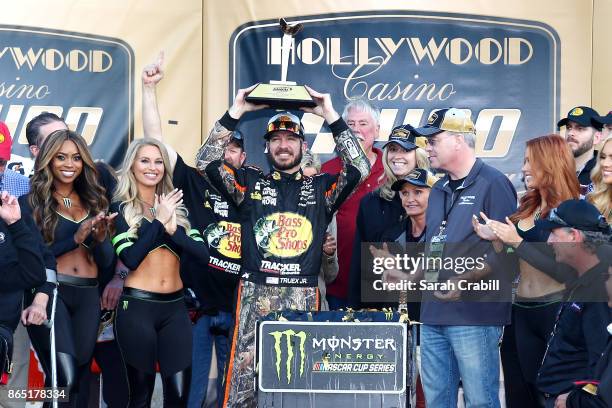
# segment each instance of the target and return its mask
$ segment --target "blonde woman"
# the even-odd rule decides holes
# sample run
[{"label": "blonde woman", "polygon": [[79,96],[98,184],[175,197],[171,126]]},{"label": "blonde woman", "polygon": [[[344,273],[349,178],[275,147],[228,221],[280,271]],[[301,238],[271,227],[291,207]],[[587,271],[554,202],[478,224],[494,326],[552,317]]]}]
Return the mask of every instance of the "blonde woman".
[{"label": "blonde woman", "polygon": [[116,310],[115,333],[126,369],[130,391],[130,407],[149,407],[154,385],[156,366],[158,362],[164,387],[164,406],[185,406],[187,400],[191,366],[192,340],[191,325],[184,302],[183,285],[179,272],[180,256],[184,250],[208,263],[208,251],[197,231],[191,231],[186,209],[182,203],[182,191],[173,188],[168,153],[161,142],[151,139],[140,139],[131,144],[125,156],[112,208],[119,213],[116,222],[116,233],[113,239],[113,245],[118,256],[131,272],[125,278],[124,289]]},{"label": "blonde woman", "polygon": [[417,167],[426,170],[430,167],[427,154],[424,149],[425,143],[424,138],[418,137],[411,125],[401,125],[393,129],[388,141],[383,147],[383,164],[386,181],[380,188],[364,196],[360,203],[357,218],[357,226],[351,261],[349,288],[348,294],[350,307],[357,308],[361,307],[361,269],[362,243],[373,242],[381,242],[382,236],[386,229],[401,222],[406,215],[399,195],[392,188],[394,183],[408,175]]},{"label": "blonde woman", "polygon": [[591,174],[591,178],[593,183],[594,191],[587,196],[587,200],[591,202],[600,212],[606,219],[608,223],[612,223],[612,136],[606,139],[603,143],[599,153],[596,165]]}]

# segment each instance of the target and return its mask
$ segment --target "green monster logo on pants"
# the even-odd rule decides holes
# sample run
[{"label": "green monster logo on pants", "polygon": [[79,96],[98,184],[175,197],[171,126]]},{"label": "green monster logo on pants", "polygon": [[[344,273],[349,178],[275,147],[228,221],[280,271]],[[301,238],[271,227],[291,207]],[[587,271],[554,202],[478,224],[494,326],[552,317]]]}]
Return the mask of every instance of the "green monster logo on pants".
[{"label": "green monster logo on pants", "polygon": [[287,348],[286,369],[287,383],[291,383],[291,366],[293,362],[294,352],[293,344],[294,338],[299,338],[300,362],[300,377],[303,375],[305,363],[305,344],[307,336],[304,331],[296,332],[291,329],[283,331],[270,332],[269,335],[273,336],[275,341],[276,365],[277,377],[280,382],[281,368],[281,364],[283,356],[282,347],[282,337],[285,336]]}]

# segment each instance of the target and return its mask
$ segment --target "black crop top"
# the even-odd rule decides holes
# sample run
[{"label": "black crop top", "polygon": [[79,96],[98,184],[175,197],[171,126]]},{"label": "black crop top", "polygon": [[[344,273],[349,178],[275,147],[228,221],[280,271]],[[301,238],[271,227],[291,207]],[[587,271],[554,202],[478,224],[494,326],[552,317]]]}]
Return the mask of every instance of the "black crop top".
[{"label": "black crop top", "polygon": [[129,227],[123,216],[120,205],[114,202],[111,208],[111,212],[118,212],[115,222],[116,232],[112,240],[113,246],[117,255],[128,269],[135,270],[150,252],[161,247],[167,248],[178,257],[185,251],[206,263],[209,261],[209,251],[203,239],[198,230],[192,229],[187,233],[180,225],[172,236],[167,234],[162,223],[156,219],[150,220],[143,218],[140,226],[135,234],[129,232]]},{"label": "black crop top", "polygon": [[543,230],[536,225],[526,230],[522,230],[517,223],[515,226],[518,234],[524,240],[516,249],[517,255],[526,262],[535,268],[546,274],[558,282],[563,283],[573,280],[576,276],[576,272],[567,264],[556,262],[554,251],[546,242],[547,242],[550,231]]}]

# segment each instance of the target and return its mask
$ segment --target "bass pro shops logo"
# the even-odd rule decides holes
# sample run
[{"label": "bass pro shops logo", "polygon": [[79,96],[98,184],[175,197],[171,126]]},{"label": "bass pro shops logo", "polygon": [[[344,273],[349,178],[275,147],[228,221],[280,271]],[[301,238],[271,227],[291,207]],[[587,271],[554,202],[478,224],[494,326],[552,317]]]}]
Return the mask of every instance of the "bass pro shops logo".
[{"label": "bass pro shops logo", "polygon": [[306,331],[296,331],[289,329],[282,331],[276,331],[268,333],[274,338],[275,361],[277,377],[280,382],[281,378],[281,372],[284,365],[287,383],[288,385],[292,379],[292,369],[295,365],[299,354],[299,376],[302,377],[304,373],[305,363],[305,348],[307,337]]},{"label": "bass pro shops logo", "polygon": [[14,138],[12,161],[30,163],[25,128],[30,119],[45,111],[56,114],[65,120],[71,130],[75,130],[84,137],[92,150],[93,156],[113,165],[119,165],[133,132],[133,87],[134,55],[130,46],[122,40],[94,35],[33,27],[0,26],[0,119],[6,122]]},{"label": "bass pro shops logo", "polygon": [[221,222],[209,224],[203,232],[203,234],[208,244],[209,248],[214,248],[221,254],[226,257],[234,259],[240,258],[241,250],[241,229],[240,224],[224,221],[219,221]]},{"label": "bass pro shops logo", "polygon": [[289,212],[274,213],[258,220],[253,229],[257,245],[264,254],[284,258],[296,257],[307,251],[313,240],[312,224],[308,219],[301,215]]}]

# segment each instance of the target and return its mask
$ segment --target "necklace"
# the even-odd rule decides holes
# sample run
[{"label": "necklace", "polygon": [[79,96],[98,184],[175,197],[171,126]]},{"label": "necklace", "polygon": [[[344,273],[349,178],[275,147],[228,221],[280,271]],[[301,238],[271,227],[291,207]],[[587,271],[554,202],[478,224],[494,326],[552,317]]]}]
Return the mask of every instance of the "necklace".
[{"label": "necklace", "polygon": [[57,191],[54,192],[59,195],[61,197],[65,208],[70,209],[72,206],[72,201],[70,197],[74,190],[71,190],[66,197]]},{"label": "necklace", "polygon": [[154,206],[147,202],[141,199],[138,199],[147,206],[150,213],[153,218],[155,218],[156,214],[156,210]]}]

